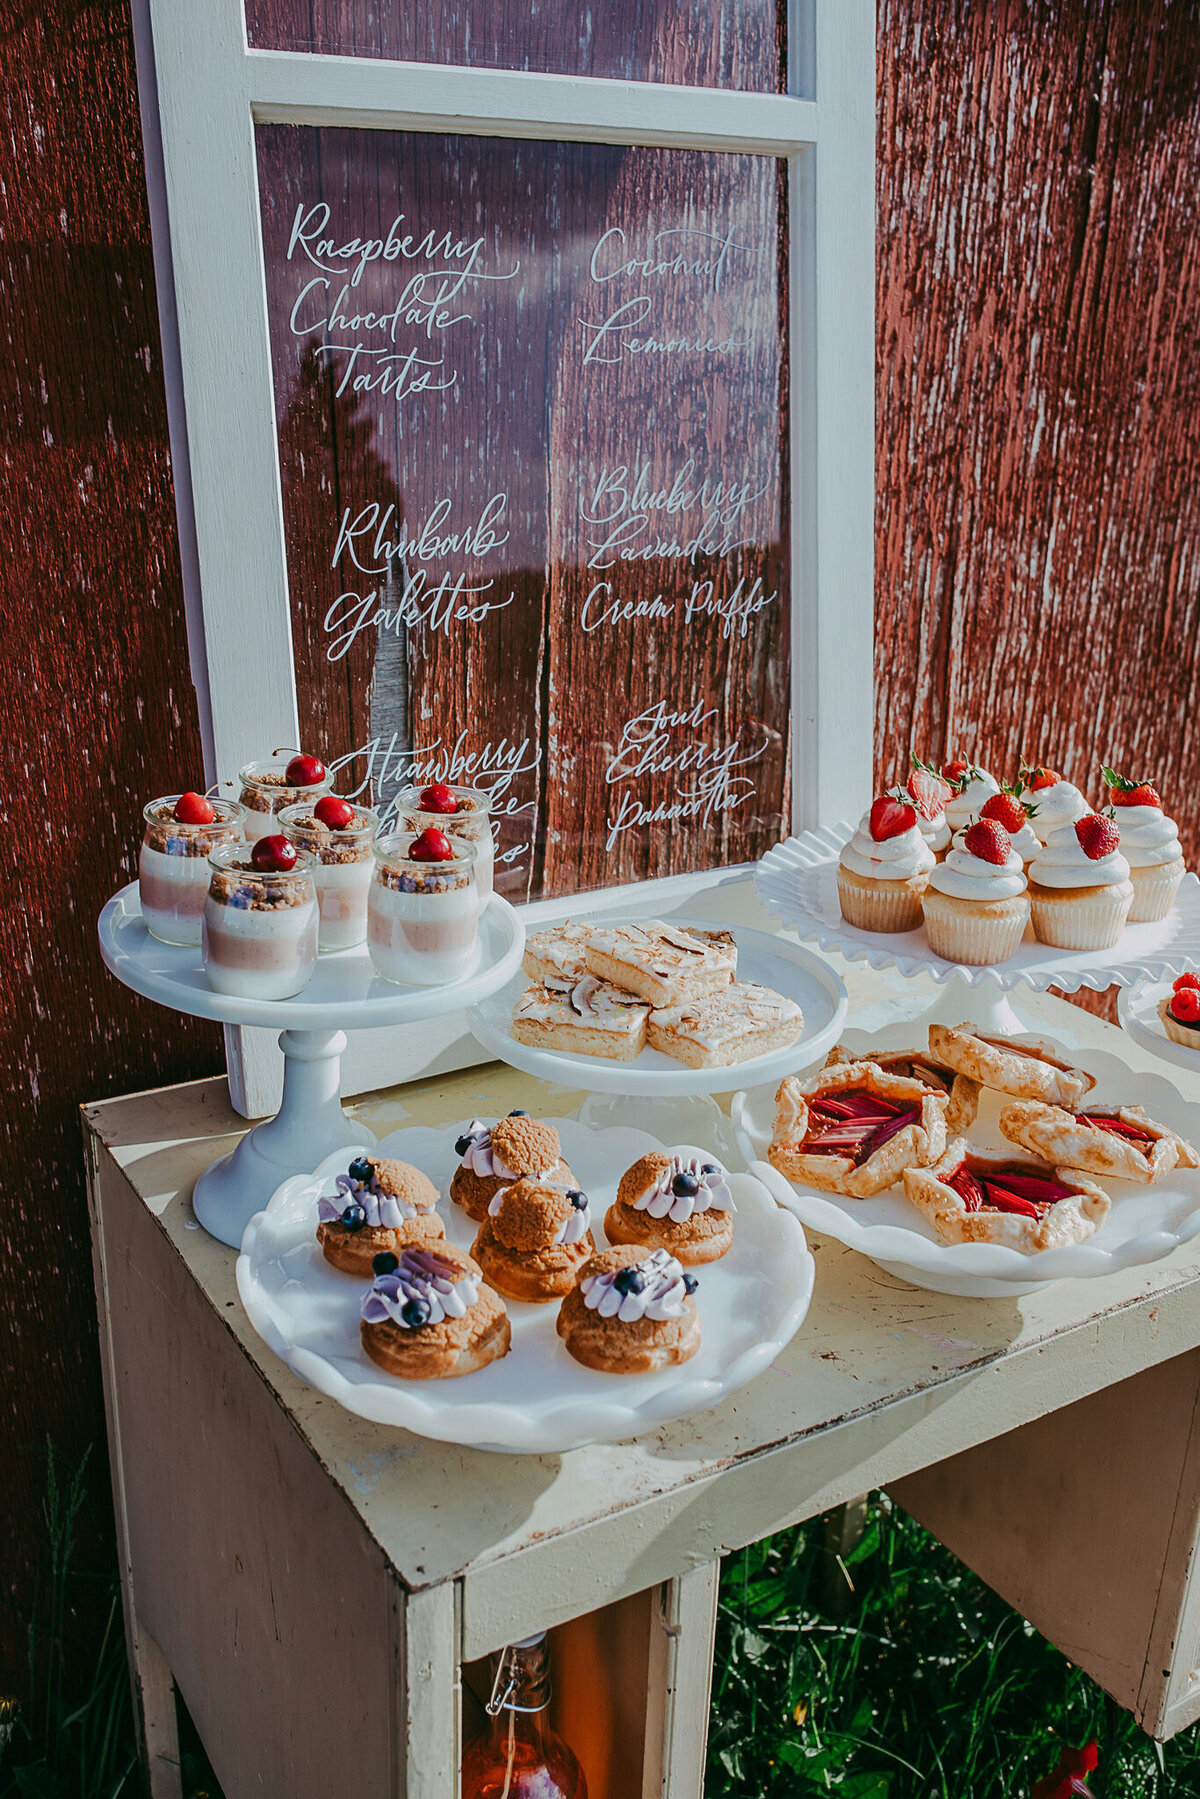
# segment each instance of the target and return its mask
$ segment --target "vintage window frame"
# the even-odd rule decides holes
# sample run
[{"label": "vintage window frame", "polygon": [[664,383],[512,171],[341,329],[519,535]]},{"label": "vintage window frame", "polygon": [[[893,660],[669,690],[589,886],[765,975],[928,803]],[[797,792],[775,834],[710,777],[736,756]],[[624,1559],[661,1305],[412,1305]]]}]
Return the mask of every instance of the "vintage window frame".
[{"label": "vintage window frame", "polygon": [[[792,827],[801,830],[857,814],[871,785],[873,761],[875,0],[791,0],[788,93],[778,94],[247,48],[242,0],[134,0],[134,24],[192,676],[198,694],[207,778],[230,774],[270,743],[300,743],[254,129],[268,123],[699,149],[785,158],[789,163]],[[636,902],[666,909],[746,871],[742,864],[587,894],[588,908]],[[244,1069],[250,1033],[229,1031],[231,1081],[239,1107],[265,1094]],[[529,920],[560,915],[582,901],[559,897],[525,907]],[[384,1056],[380,1074],[397,1079],[395,1059]],[[264,694],[262,668],[281,671]]]}]

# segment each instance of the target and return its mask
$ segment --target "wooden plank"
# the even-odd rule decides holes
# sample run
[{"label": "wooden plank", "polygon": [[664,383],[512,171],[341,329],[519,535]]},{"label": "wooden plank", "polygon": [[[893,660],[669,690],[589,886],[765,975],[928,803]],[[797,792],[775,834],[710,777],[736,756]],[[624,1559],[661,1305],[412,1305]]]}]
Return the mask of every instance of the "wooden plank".
[{"label": "wooden plank", "polygon": [[703,1799],[720,1568],[715,1561],[674,1578],[655,1590],[651,1623],[650,1662],[647,1678],[646,1750],[643,1770],[642,1799]]},{"label": "wooden plank", "polygon": [[[461,1754],[458,1592],[454,1583],[447,1582],[407,1597],[401,1606],[398,1590],[393,1589],[390,1616],[393,1624],[391,1736],[396,1746],[398,1764],[392,1790],[398,1799],[458,1799]],[[350,1737],[342,1739],[343,1754]]]}]

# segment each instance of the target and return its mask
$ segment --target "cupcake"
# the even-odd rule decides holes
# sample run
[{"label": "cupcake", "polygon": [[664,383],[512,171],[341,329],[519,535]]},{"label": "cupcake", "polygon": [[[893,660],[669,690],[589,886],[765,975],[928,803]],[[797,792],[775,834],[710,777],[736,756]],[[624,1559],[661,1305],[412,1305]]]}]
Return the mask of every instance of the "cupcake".
[{"label": "cupcake", "polygon": [[397,1159],[360,1155],[350,1162],[347,1173],[336,1178],[336,1194],[319,1196],[317,1237],[326,1260],[341,1271],[364,1278],[371,1276],[374,1255],[386,1251],[398,1253],[403,1247],[444,1237],[444,1227],[436,1209],[439,1191],[423,1172]]},{"label": "cupcake", "polygon": [[933,951],[949,961],[975,966],[1007,960],[1018,948],[1031,912],[1021,857],[1013,850],[1009,834],[996,819],[980,818],[955,837],[948,857],[933,870],[923,903],[926,936]]},{"label": "cupcake", "polygon": [[1070,825],[1089,812],[1088,802],[1078,788],[1053,769],[1027,766],[1022,760],[1019,778],[1019,799],[1028,809],[1035,836],[1044,846],[1053,830]]},{"label": "cupcake", "polygon": [[1041,849],[1041,841],[1036,834],[1030,821],[1032,815],[1036,813],[1036,807],[1023,803],[1016,788],[1002,782],[999,791],[985,802],[980,813],[980,818],[997,821],[1009,835],[1012,850],[1027,864]]},{"label": "cupcake", "polygon": [[916,809],[905,800],[888,795],[877,798],[842,851],[837,874],[838,892],[842,915],[850,925],[870,931],[901,932],[915,929],[921,922],[921,899],[936,858],[919,831]]},{"label": "cupcake", "polygon": [[1175,822],[1165,816],[1157,790],[1150,783],[1135,783],[1106,766],[1102,769],[1120,836],[1120,849],[1130,868],[1133,897],[1128,916],[1129,923],[1152,922],[1164,919],[1171,907],[1186,868]]},{"label": "cupcake", "polygon": [[990,773],[962,759],[943,764],[942,775],[951,785],[954,791],[945,808],[946,821],[952,834],[966,829],[973,820],[978,817],[987,801],[999,791],[999,785]]},{"label": "cupcake", "polygon": [[1172,991],[1157,1005],[1158,1016],[1168,1037],[1173,1041],[1192,1049],[1200,1049],[1200,975],[1186,974],[1175,980]]},{"label": "cupcake", "polygon": [[945,806],[953,796],[954,788],[931,764],[923,762],[913,755],[911,773],[906,784],[905,793],[917,813],[917,825],[928,847],[940,858],[948,850],[951,840],[951,830],[945,816]]},{"label": "cupcake", "polygon": [[1109,817],[1088,813],[1072,823],[1056,827],[1028,870],[1032,924],[1037,937],[1043,942],[1062,949],[1102,949],[1114,946],[1122,933],[1133,895],[1129,864],[1120,852],[1118,827]]}]

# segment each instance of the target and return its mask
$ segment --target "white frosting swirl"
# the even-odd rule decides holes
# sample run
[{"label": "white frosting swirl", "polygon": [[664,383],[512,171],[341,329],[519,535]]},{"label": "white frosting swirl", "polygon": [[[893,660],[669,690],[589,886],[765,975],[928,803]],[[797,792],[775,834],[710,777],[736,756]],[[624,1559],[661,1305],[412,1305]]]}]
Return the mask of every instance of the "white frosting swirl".
[{"label": "white frosting swirl", "polygon": [[951,830],[944,811],[932,819],[927,819],[918,813],[917,827],[930,850],[939,853],[947,847],[951,840]]},{"label": "white frosting swirl", "polygon": [[1041,841],[1027,819],[1018,832],[1010,834],[1013,849],[1022,859],[1023,863],[1028,863],[1041,850]]},{"label": "white frosting swirl", "polygon": [[377,1276],[362,1302],[361,1315],[366,1323],[381,1323],[389,1319],[406,1330],[442,1322],[445,1318],[461,1318],[479,1299],[479,1284],[471,1275],[460,1273],[458,1267],[430,1249],[410,1249],[404,1251],[394,1272]]},{"label": "white frosting swirl", "polygon": [[[620,1322],[632,1322],[644,1317],[656,1322],[679,1318],[684,1312],[688,1294],[683,1268],[678,1261],[665,1250],[658,1250],[634,1268],[588,1276],[579,1285],[586,1307],[604,1318],[616,1317]],[[642,1283],[639,1290],[623,1292],[616,1285],[617,1280],[633,1274],[640,1275]]]},{"label": "white frosting swirl", "polygon": [[947,802],[944,814],[952,832],[963,829],[977,816],[986,802],[1000,790],[998,784],[991,774],[979,769],[964,788]]},{"label": "white frosting swirl", "polygon": [[1094,860],[1087,857],[1076,835],[1075,824],[1071,822],[1054,829],[1042,849],[1029,868],[1029,879],[1041,886],[1056,889],[1088,888],[1123,882],[1129,878],[1129,863],[1118,849]]},{"label": "white frosting swirl", "polygon": [[930,877],[930,886],[949,897],[987,901],[1011,898],[1025,890],[1027,884],[1021,856],[1011,848],[1004,864],[995,864],[975,855],[965,848],[965,831],[955,834],[952,848],[944,861],[936,866]]},{"label": "white frosting swirl", "polygon": [[1039,789],[1022,788],[1019,796],[1022,804],[1036,809],[1036,815],[1030,820],[1031,828],[1042,844],[1046,843],[1050,833],[1062,826],[1070,824],[1090,811],[1090,806],[1078,788],[1066,780],[1061,780]]},{"label": "white frosting swirl", "polygon": [[1161,809],[1153,806],[1117,807],[1115,816],[1120,835],[1120,849],[1131,867],[1158,867],[1183,857],[1175,822],[1165,816]]},{"label": "white frosting swirl", "polygon": [[[468,1140],[460,1165],[481,1178],[497,1177],[512,1182],[522,1178],[519,1172],[509,1167],[493,1148],[491,1129],[476,1117],[470,1123],[464,1134]],[[552,1167],[529,1173],[525,1178],[539,1180],[548,1178],[554,1171]]]},{"label": "white frosting swirl", "polygon": [[[633,1207],[656,1219],[667,1217],[674,1223],[683,1223],[694,1214],[715,1210],[727,1212],[736,1210],[724,1170],[717,1164],[696,1158],[673,1157],[668,1165],[660,1170],[653,1184],[631,1202]],[[697,1182],[695,1192],[676,1193],[674,1183],[681,1173]]]},{"label": "white frosting swirl", "polygon": [[916,823],[904,832],[878,843],[870,835],[870,814],[868,810],[860,820],[855,834],[843,849],[840,860],[843,866],[866,878],[886,880],[904,880],[933,868],[936,859]]}]

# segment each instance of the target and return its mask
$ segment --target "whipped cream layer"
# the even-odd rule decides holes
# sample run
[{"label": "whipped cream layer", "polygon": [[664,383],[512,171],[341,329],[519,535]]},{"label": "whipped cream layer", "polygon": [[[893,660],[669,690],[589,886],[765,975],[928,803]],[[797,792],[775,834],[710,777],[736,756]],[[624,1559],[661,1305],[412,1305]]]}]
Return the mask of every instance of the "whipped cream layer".
[{"label": "whipped cream layer", "polygon": [[946,849],[951,840],[951,830],[944,811],[931,820],[918,814],[917,827],[930,850],[939,853]]},{"label": "whipped cream layer", "polygon": [[1129,863],[1119,849],[1095,860],[1088,858],[1079,842],[1072,822],[1058,827],[1051,832],[1047,841],[1029,868],[1029,879],[1040,886],[1056,889],[1087,888],[1119,883],[1129,879]]},{"label": "whipped cream layer", "polygon": [[1038,854],[1042,846],[1041,841],[1031,825],[1027,820],[1016,833],[1010,833],[1012,848],[1022,859],[1023,863],[1028,863]]},{"label": "whipped cream layer", "polygon": [[632,1322],[644,1317],[655,1322],[677,1319],[683,1315],[689,1290],[681,1264],[665,1250],[657,1250],[648,1258],[628,1269],[588,1276],[579,1284],[585,1306],[605,1318],[615,1317],[621,1322]]},{"label": "whipped cream layer", "polygon": [[944,815],[952,833],[964,829],[980,812],[986,801],[1000,791],[998,784],[991,774],[981,770],[956,794],[947,803]]},{"label": "whipped cream layer", "polygon": [[976,856],[965,847],[965,832],[959,832],[954,837],[953,846],[944,861],[936,866],[930,877],[930,887],[948,896],[963,899],[990,901],[1012,898],[1024,891],[1027,885],[1022,857],[1011,848],[1004,864],[996,864]]},{"label": "whipped cream layer", "polygon": [[674,1223],[683,1223],[694,1214],[714,1210],[726,1212],[736,1210],[725,1172],[718,1164],[696,1158],[673,1157],[668,1166],[660,1170],[653,1184],[631,1202],[633,1207],[656,1219],[667,1217]]},{"label": "whipped cream layer", "polygon": [[1175,822],[1164,815],[1160,808],[1149,806],[1116,808],[1116,821],[1120,835],[1120,851],[1131,867],[1144,868],[1162,866],[1182,857],[1182,850]]},{"label": "whipped cream layer", "polygon": [[404,1199],[384,1192],[374,1174],[368,1182],[360,1181],[347,1174],[337,1177],[338,1196],[320,1195],[318,1202],[318,1217],[320,1223],[339,1223],[344,1210],[351,1204],[359,1204],[365,1212],[367,1227],[398,1229],[407,1221],[421,1215],[420,1209]]},{"label": "whipped cream layer", "polygon": [[1052,832],[1064,825],[1072,824],[1091,810],[1089,803],[1077,787],[1064,779],[1037,790],[1023,788],[1019,796],[1021,803],[1036,810],[1036,815],[1030,822],[1035,834],[1044,845]]},{"label": "whipped cream layer", "polygon": [[936,858],[917,825],[904,832],[878,843],[870,835],[870,812],[863,815],[853,836],[842,850],[840,861],[844,867],[866,878],[885,880],[904,880],[928,871],[934,866]]},{"label": "whipped cream layer", "polygon": [[390,1320],[406,1330],[462,1317],[479,1299],[479,1283],[471,1276],[463,1274],[457,1266],[431,1249],[404,1250],[395,1272],[377,1276],[362,1302],[361,1315],[365,1323],[376,1324]]}]

